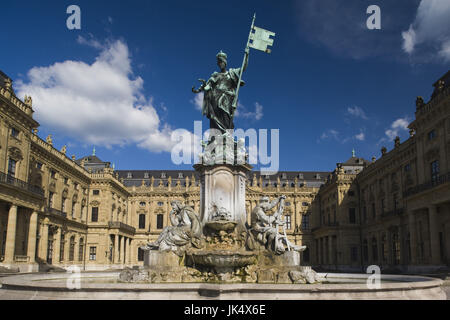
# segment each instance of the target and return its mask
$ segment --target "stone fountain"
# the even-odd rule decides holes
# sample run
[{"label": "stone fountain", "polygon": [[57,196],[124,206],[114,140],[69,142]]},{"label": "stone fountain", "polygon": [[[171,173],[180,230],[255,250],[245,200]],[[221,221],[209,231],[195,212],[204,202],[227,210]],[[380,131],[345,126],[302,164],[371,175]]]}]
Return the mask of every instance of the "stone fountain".
[{"label": "stone fountain", "polygon": [[[173,282],[182,283],[202,282],[225,283],[313,283],[317,281],[317,276],[311,268],[300,266],[300,252],[306,248],[293,245],[281,230],[284,223],[282,217],[285,196],[281,196],[271,202],[265,197],[260,200],[260,204],[253,209],[251,225],[247,224],[247,213],[245,207],[246,181],[247,173],[251,170],[242,140],[236,141],[227,132],[204,145],[204,151],[200,157],[200,162],[194,166],[201,178],[200,197],[200,212],[196,213],[192,208],[177,201],[172,201],[172,210],[170,214],[172,225],[165,228],[156,242],[148,244],[145,248],[144,269],[126,269],[120,274],[120,279],[127,282],[133,281],[155,283]],[[276,213],[268,214],[272,209],[276,209]]]}]

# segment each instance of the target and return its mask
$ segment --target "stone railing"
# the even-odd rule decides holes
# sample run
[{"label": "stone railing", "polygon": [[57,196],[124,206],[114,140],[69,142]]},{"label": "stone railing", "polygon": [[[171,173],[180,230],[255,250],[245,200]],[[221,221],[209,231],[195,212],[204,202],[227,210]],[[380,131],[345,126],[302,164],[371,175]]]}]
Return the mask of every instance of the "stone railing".
[{"label": "stone railing", "polygon": [[4,97],[17,107],[22,111],[27,114],[27,115],[32,116],[33,112],[32,108],[24,103],[14,95],[14,94],[2,87],[0,87],[0,95]]},{"label": "stone railing", "polygon": [[75,169],[84,174],[88,173],[87,172],[84,168],[75,163],[72,159],[70,159],[64,154],[56,149],[38,136],[32,133],[31,138],[32,142],[33,142],[46,150],[56,157],[63,161]]},{"label": "stone railing", "polygon": [[407,191],[403,193],[403,197],[405,198],[424,191],[431,189],[440,185],[443,184],[450,182],[450,171],[449,173],[441,175],[438,176],[435,180],[429,181],[427,182],[408,189]]},{"label": "stone railing", "polygon": [[14,261],[20,263],[25,263],[29,262],[29,256],[17,255],[14,256]]},{"label": "stone railing", "polygon": [[11,176],[6,174],[2,172],[0,172],[0,183],[3,183],[11,185],[19,188],[33,193],[39,196],[44,197],[44,191],[39,187],[35,186]]},{"label": "stone railing", "polygon": [[45,212],[51,214],[59,216],[66,218],[67,218],[67,213],[64,212],[60,210],[58,210],[54,208],[45,207]]},{"label": "stone railing", "polygon": [[430,101],[426,104],[416,111],[416,115],[421,115],[428,112],[434,108],[434,106],[438,104],[445,98],[449,95],[450,95],[450,87],[447,87]]},{"label": "stone railing", "polygon": [[109,227],[109,228],[116,229],[121,229],[126,231],[130,233],[135,233],[136,229],[133,227],[124,223],[117,221],[111,221],[108,223]]}]

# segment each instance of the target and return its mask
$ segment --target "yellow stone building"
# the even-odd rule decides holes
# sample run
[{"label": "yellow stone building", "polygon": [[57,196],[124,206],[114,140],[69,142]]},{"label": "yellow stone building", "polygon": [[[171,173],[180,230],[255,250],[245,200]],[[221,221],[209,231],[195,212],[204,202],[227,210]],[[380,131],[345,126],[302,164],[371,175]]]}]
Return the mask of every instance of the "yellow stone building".
[{"label": "yellow stone building", "polygon": [[[23,102],[14,93],[11,79],[0,73],[0,268],[34,271],[76,266],[84,270],[119,268],[143,264],[143,253],[138,247],[156,239],[163,228],[169,225],[170,200],[177,199],[189,204],[198,212],[200,200],[199,177],[195,171],[115,170],[109,162],[102,161],[94,154],[79,159],[66,155],[67,148],[55,149],[50,135],[43,141],[37,134],[38,123],[33,119],[32,99],[26,96]],[[287,234],[291,241],[309,247],[303,254],[303,263],[329,269],[359,270],[369,264],[377,264],[385,268],[396,266],[404,268],[448,265],[450,257],[450,185],[449,180],[450,152],[449,73],[435,84],[436,89],[428,104],[418,98],[416,118],[411,124],[411,137],[403,143],[397,141],[395,149],[390,152],[384,150],[381,158],[370,163],[353,155],[347,162],[338,165],[334,172],[280,172],[276,175],[262,176],[257,172],[248,173],[246,207],[249,214],[263,194],[272,198],[283,194],[287,196],[284,213],[287,224]]]}]

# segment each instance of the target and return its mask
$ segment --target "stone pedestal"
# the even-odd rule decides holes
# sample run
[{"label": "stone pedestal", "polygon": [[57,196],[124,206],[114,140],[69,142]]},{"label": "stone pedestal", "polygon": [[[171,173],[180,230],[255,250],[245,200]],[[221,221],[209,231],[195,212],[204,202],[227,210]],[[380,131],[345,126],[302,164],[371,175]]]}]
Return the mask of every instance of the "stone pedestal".
[{"label": "stone pedestal", "polygon": [[164,251],[166,252],[151,250],[146,250],[144,254],[144,266],[147,268],[163,268],[161,269],[177,267],[180,265],[180,257],[174,253],[170,251]]},{"label": "stone pedestal", "polygon": [[245,201],[247,173],[251,170],[251,166],[247,164],[239,165],[222,164],[208,165],[198,164],[193,167],[201,175],[200,200],[200,217],[203,227],[206,222],[213,221],[214,215],[214,206],[220,210],[226,211],[230,217],[226,220],[237,222],[237,231],[245,230],[246,214]]}]

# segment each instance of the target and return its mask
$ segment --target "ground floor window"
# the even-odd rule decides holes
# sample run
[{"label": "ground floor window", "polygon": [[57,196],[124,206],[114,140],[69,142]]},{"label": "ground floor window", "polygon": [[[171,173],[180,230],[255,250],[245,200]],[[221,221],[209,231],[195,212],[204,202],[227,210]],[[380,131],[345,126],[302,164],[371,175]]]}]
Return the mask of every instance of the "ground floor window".
[{"label": "ground floor window", "polygon": [[73,235],[70,239],[69,254],[69,261],[74,261],[74,257],[75,243],[75,238]]},{"label": "ground floor window", "polygon": [[94,247],[90,247],[89,254],[89,260],[94,261],[96,260],[96,249],[98,248]]},{"label": "ground floor window", "polygon": [[60,255],[59,260],[60,262],[64,260],[64,252],[65,238],[64,234],[61,234],[60,247]]},{"label": "ground floor window", "polygon": [[138,261],[144,261],[144,250],[143,250],[140,248],[138,248]]},{"label": "ground floor window", "polygon": [[79,242],[79,246],[78,259],[79,261],[83,261],[84,251],[84,239],[82,238],[80,238]]}]

